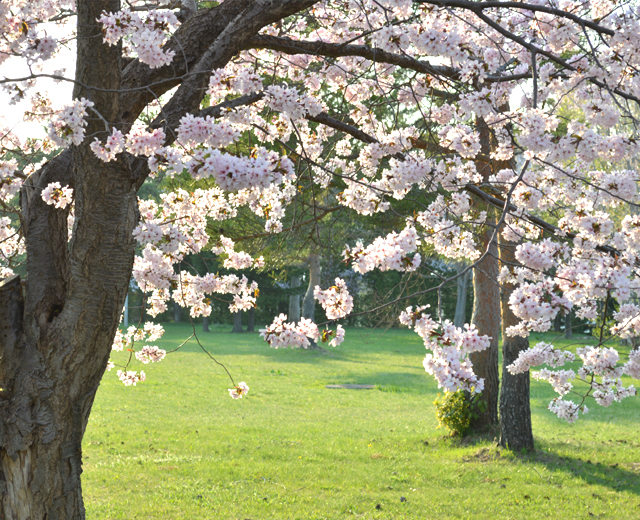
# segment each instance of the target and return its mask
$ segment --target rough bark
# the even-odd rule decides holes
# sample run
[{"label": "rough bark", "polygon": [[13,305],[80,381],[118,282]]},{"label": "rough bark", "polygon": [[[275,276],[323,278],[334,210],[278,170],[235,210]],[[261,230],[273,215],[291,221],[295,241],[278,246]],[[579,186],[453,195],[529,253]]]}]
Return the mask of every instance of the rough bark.
[{"label": "rough bark", "polygon": [[[498,423],[498,397],[499,389],[498,356],[500,329],[500,293],[497,278],[499,270],[497,258],[498,254],[497,246],[493,240],[490,245],[488,255],[473,268],[473,279],[474,301],[472,319],[472,324],[477,327],[480,335],[487,335],[491,337],[490,347],[485,350],[471,354],[470,358],[473,364],[474,372],[480,377],[484,379],[484,390],[477,398],[484,403],[484,410],[480,410],[472,423],[472,427],[476,430],[486,430]],[[483,251],[488,246],[493,230],[489,228],[484,233],[482,237],[482,245]]]},{"label": "rough bark", "polygon": [[[484,379],[484,389],[477,399],[482,404],[473,420],[471,425],[474,430],[487,430],[498,423],[498,405],[499,383],[498,355],[500,328],[500,292],[497,280],[499,271],[498,260],[498,249],[496,240],[492,239],[494,232],[494,228],[488,224],[477,230],[480,251],[488,251],[482,261],[476,263],[473,269],[473,282],[474,300],[472,318],[472,322],[478,329],[480,335],[486,335],[491,338],[490,345],[488,349],[470,355],[475,374]],[[486,158],[490,153],[491,138],[489,128],[484,120],[478,118],[476,125],[480,135],[481,151]],[[476,162],[476,168],[483,178],[487,179],[492,172],[492,165],[480,160]]]},{"label": "rough bark", "polygon": [[[508,304],[509,298],[515,287],[511,284],[503,284],[501,291],[501,309],[503,348],[503,361],[500,397],[500,445],[514,451],[529,450],[534,448],[531,419],[530,400],[530,376],[529,372],[513,375],[505,368],[515,361],[521,351],[529,348],[529,342],[527,338],[507,336],[505,332],[508,327],[517,325],[520,321],[514,314]],[[515,256],[515,244],[501,241],[499,251],[501,264],[512,268],[517,262]]]},{"label": "rough bark", "polygon": [[248,310],[247,315],[247,327],[246,331],[249,332],[254,332],[255,326],[255,308],[252,308]]},{"label": "rough bark", "polygon": [[309,284],[303,300],[302,309],[303,317],[310,320],[315,321],[315,299],[313,295],[315,286],[320,284],[320,261],[317,253],[311,253],[308,257],[307,261],[309,268]]},{"label": "rough bark", "polygon": [[[289,296],[289,305],[288,318],[290,322],[299,322],[301,317],[300,296],[299,294]],[[300,276],[291,276],[290,287],[295,288],[300,287],[301,279],[300,281]]]},{"label": "rough bark", "polygon": [[[466,307],[469,282],[472,274],[472,270],[469,270],[465,273],[457,278],[457,283],[456,306],[454,320],[455,326],[462,328],[466,322]],[[458,275],[468,267],[465,263],[459,261],[456,265]]]},{"label": "rough bark", "polygon": [[[97,159],[86,142],[72,150],[73,168],[68,168],[69,157],[53,162],[29,179],[22,191],[23,226],[28,254],[23,331],[9,355],[6,350],[1,361],[4,393],[0,433],[0,457],[6,488],[2,498],[2,520],[83,519],[84,513],[80,483],[81,465],[81,443],[95,394],[105,368],[126,295],[133,261],[134,247],[132,231],[137,221],[136,187],[127,163],[122,160],[105,163]],[[117,11],[119,2],[112,0],[99,2],[78,1],[78,55],[76,77],[79,82],[73,96],[91,98],[102,117],[117,124],[121,115],[119,97],[115,92],[120,86],[120,47],[94,44],[102,39],[101,28],[95,20],[103,10]],[[40,197],[41,190],[55,177],[67,176],[74,190],[76,218],[72,243],[67,244],[66,213],[45,204]],[[87,134],[103,137],[106,133],[103,121],[92,114],[88,119]],[[55,171],[60,164],[63,171]]]},{"label": "rough bark", "polygon": [[232,332],[235,333],[243,333],[244,331],[242,325],[242,313],[243,312],[239,311],[238,312],[232,313],[233,317],[233,327]]}]

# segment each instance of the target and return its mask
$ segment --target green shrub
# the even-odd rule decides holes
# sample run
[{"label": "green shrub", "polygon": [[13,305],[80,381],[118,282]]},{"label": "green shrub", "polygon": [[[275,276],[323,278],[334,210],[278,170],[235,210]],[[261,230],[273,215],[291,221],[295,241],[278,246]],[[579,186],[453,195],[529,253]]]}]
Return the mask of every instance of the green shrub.
[{"label": "green shrub", "polygon": [[470,426],[473,415],[472,406],[466,397],[464,391],[460,390],[455,392],[446,392],[443,394],[439,394],[434,403],[436,410],[436,416],[439,422],[438,428],[443,427],[450,431],[451,436],[462,436],[466,433]]}]

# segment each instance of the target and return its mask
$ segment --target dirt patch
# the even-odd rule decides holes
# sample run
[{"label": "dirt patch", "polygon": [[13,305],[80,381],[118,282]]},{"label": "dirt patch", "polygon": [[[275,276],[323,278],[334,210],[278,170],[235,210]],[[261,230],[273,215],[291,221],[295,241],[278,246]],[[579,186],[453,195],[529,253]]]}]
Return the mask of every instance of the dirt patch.
[{"label": "dirt patch", "polygon": [[496,460],[502,458],[499,450],[495,448],[484,447],[471,456],[467,456],[462,458],[462,462],[488,462]]}]

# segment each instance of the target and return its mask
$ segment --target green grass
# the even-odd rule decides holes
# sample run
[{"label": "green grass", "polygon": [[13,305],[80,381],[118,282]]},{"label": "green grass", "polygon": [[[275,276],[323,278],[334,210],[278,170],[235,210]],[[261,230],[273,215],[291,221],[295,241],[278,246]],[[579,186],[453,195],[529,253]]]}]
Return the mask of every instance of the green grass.
[{"label": "green grass", "polygon": [[[84,441],[83,486],[88,519],[252,519],[394,519],[496,518],[505,519],[640,518],[640,443],[637,418],[640,403],[635,397],[605,409],[594,404],[591,412],[572,426],[562,422],[545,409],[554,394],[549,385],[532,381],[532,406],[536,453],[523,455],[497,449],[490,438],[460,444],[436,426],[433,404],[438,388],[421,366],[425,351],[418,336],[408,330],[374,331],[348,330],[346,343],[324,355],[316,351],[271,350],[256,334],[230,334],[227,327],[200,336],[204,344],[230,371],[235,379],[250,385],[249,396],[236,402],[228,397],[229,379],[193,342],[158,364],[144,366],[148,381],[126,389],[112,372],[106,374],[98,393]],[[190,326],[171,325],[158,345],[169,350],[190,334]],[[376,390],[337,390],[324,388],[331,383],[377,384]]]}]

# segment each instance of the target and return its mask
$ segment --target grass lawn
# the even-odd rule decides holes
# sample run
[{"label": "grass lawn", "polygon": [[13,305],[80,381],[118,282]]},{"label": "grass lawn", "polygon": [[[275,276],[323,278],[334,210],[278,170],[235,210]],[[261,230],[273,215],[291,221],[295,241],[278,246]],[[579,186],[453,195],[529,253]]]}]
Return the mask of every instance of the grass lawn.
[{"label": "grass lawn", "polygon": [[[497,449],[491,438],[460,444],[437,428],[433,404],[438,390],[421,365],[425,350],[418,335],[406,330],[375,331],[348,330],[346,342],[326,354],[301,350],[272,350],[255,334],[230,334],[228,326],[200,336],[204,346],[226,365],[236,380],[249,384],[249,396],[235,402],[228,395],[229,379],[192,341],[159,364],[144,366],[135,361],[134,370],[146,369],[147,382],[125,389],[113,371],[106,374],[97,395],[84,441],[83,486],[88,519],[252,519],[398,519],[493,518],[507,519],[640,518],[640,441],[637,420],[640,402],[636,396],[606,409],[589,402],[591,412],[572,426],[562,422],[545,409],[554,394],[549,385],[532,381],[532,406],[536,453],[523,455]],[[191,325],[167,325],[165,337],[156,344],[170,351],[191,334]],[[376,384],[375,390],[327,390],[324,385],[339,383]],[[114,361],[122,361],[127,353],[115,353]],[[588,339],[577,338],[577,346],[588,344]]]}]

